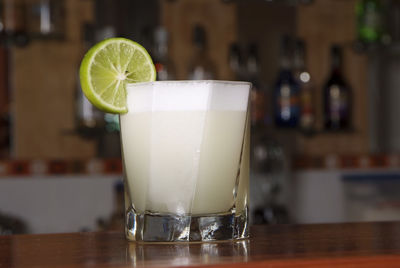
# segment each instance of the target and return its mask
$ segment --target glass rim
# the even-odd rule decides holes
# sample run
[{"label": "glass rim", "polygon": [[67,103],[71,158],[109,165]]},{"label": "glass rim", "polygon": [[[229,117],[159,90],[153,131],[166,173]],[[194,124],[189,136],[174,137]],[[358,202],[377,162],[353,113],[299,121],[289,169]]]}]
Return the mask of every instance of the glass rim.
[{"label": "glass rim", "polygon": [[166,84],[170,83],[187,84],[197,83],[214,84],[225,84],[230,85],[228,84],[235,85],[247,85],[251,88],[252,87],[252,83],[247,81],[240,81],[220,80],[164,80],[162,81],[141,82],[131,83],[126,83],[126,87],[135,86],[145,85]]}]

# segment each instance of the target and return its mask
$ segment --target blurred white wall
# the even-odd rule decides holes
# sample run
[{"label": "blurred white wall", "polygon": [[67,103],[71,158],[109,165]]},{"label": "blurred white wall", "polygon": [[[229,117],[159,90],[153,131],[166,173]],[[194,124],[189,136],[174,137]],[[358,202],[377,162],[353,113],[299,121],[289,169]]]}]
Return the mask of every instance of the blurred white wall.
[{"label": "blurred white wall", "polygon": [[290,211],[292,219],[295,223],[319,223],[373,221],[387,221],[400,220],[400,195],[398,194],[400,190],[400,171],[396,169],[379,169],[369,170],[365,169],[353,170],[336,170],[315,170],[299,171],[294,173],[292,179],[292,189]]},{"label": "blurred white wall", "polygon": [[96,221],[100,218],[107,219],[111,214],[114,208],[114,187],[115,183],[121,180],[120,176],[49,176],[47,177],[22,177],[0,178],[0,213],[12,216],[17,217],[26,222],[30,233],[48,233],[75,232],[83,230],[96,230]]}]

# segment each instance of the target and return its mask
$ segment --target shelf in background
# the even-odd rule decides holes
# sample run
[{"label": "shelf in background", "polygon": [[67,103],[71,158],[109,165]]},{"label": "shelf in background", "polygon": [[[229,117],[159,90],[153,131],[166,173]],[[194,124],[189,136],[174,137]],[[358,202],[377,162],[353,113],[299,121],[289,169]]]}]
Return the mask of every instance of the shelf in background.
[{"label": "shelf in background", "polygon": [[25,176],[30,176],[63,175],[122,175],[122,160],[117,158],[115,159],[101,159],[79,160],[6,160],[0,161],[0,180],[2,177]]},{"label": "shelf in background", "polygon": [[[112,158],[108,159],[69,160],[0,160],[0,179],[5,177],[22,176],[79,175],[122,175],[122,161],[118,158]],[[393,169],[400,168],[400,154],[365,154],[361,155],[353,154],[334,154],[330,155],[319,156],[299,155],[295,156],[292,160],[292,168],[294,171],[315,169],[325,170],[342,169]]]},{"label": "shelf in background", "polygon": [[319,156],[309,156],[303,155],[295,156],[292,162],[292,166],[293,170],[325,169],[327,170],[338,169],[389,169],[400,168],[400,155],[394,154],[370,154],[366,155],[348,154],[335,155],[331,155]]}]

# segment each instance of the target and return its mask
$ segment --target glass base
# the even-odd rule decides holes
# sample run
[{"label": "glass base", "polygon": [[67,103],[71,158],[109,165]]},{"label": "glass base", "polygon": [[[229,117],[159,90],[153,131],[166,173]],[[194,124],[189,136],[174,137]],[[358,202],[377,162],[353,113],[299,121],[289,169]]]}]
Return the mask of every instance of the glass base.
[{"label": "glass base", "polygon": [[244,239],[248,237],[248,210],[247,208],[239,215],[232,211],[228,213],[220,214],[198,215],[186,215],[164,214],[148,212],[142,213],[136,213],[132,207],[126,212],[126,220],[125,227],[127,239],[132,241],[155,242],[193,242],[214,241]]}]

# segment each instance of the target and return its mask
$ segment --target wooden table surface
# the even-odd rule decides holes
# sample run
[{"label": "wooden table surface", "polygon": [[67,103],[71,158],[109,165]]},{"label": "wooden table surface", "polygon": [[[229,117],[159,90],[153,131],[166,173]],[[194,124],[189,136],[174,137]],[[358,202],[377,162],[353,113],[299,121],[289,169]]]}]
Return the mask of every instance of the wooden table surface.
[{"label": "wooden table surface", "polygon": [[0,267],[131,267],[140,266],[171,267],[189,265],[197,267],[205,265],[223,267],[325,267],[400,267],[400,223],[389,222],[385,223],[365,223],[297,225],[255,226],[251,228],[251,239],[234,242],[208,243],[152,244],[139,244],[126,241],[122,233],[116,232],[80,233],[64,234],[28,235],[0,236]]}]

